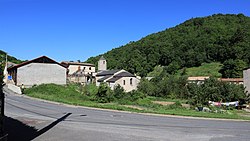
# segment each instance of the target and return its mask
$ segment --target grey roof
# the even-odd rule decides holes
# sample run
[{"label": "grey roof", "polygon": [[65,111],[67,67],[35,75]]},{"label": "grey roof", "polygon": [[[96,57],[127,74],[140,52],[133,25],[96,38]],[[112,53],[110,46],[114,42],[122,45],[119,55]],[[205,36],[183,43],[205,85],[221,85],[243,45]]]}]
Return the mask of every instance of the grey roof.
[{"label": "grey roof", "polygon": [[101,58],[98,60],[106,60],[102,55]]},{"label": "grey roof", "polygon": [[122,72],[112,77],[111,79],[107,80],[107,82],[114,82],[122,78],[123,77],[134,77],[136,76],[126,71],[124,72]]},{"label": "grey roof", "polygon": [[102,78],[97,80],[98,82],[102,82],[108,78],[112,76],[113,75],[107,75]]},{"label": "grey roof", "polygon": [[98,72],[96,76],[100,76],[113,75],[119,71],[121,70],[107,70],[105,71],[101,71],[99,74]]},{"label": "grey roof", "polygon": [[124,72],[122,72],[114,76],[117,77],[134,77],[136,76],[126,71]]},{"label": "grey roof", "polygon": [[109,82],[114,82],[122,78],[123,77],[114,77],[108,80],[106,81]]},{"label": "grey roof", "polygon": [[93,66],[94,68],[95,65],[90,63],[86,63],[72,62],[65,61],[61,62],[61,64],[66,65],[75,65],[88,66]]},{"label": "grey roof", "polygon": [[61,64],[46,56],[43,56],[36,58],[32,60],[24,62],[20,64],[18,64],[8,68],[8,71],[10,71],[26,65],[32,63],[42,63],[53,64],[57,64],[65,68],[66,70],[66,67],[65,66]]}]

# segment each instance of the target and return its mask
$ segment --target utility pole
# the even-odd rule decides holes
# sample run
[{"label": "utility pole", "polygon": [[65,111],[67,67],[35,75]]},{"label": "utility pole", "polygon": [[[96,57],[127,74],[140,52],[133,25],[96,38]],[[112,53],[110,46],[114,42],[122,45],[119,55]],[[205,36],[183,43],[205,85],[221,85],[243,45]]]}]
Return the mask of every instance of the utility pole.
[{"label": "utility pole", "polygon": [[8,59],[7,61],[8,57],[7,59],[8,56],[6,52],[6,55],[5,66],[3,74],[4,76],[4,80],[3,80],[5,84],[7,83],[8,79],[8,73],[7,69],[8,67]]}]

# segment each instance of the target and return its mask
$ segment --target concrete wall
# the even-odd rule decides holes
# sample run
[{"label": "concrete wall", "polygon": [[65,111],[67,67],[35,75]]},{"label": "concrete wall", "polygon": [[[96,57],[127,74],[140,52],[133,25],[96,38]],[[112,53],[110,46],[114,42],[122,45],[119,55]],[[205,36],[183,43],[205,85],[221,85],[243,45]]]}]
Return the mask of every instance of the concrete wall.
[{"label": "concrete wall", "polygon": [[249,95],[250,91],[250,69],[246,69],[248,70],[244,70],[243,73],[243,82],[245,89],[246,87],[245,91],[247,91]]},{"label": "concrete wall", "polygon": [[77,65],[69,65],[68,70],[69,68],[69,74],[73,74],[75,72],[80,68],[82,71],[84,69],[85,72],[90,74],[95,72],[95,67],[91,66],[87,66]]},{"label": "concrete wall", "polygon": [[12,91],[18,94],[22,94],[21,88],[13,84],[7,84],[7,88]]},{"label": "concrete wall", "polygon": [[66,83],[66,73],[67,69],[57,64],[38,63],[31,63],[17,69],[17,85],[20,86],[23,84],[24,86],[29,87],[35,85],[45,84],[52,83],[61,85],[65,85]]}]

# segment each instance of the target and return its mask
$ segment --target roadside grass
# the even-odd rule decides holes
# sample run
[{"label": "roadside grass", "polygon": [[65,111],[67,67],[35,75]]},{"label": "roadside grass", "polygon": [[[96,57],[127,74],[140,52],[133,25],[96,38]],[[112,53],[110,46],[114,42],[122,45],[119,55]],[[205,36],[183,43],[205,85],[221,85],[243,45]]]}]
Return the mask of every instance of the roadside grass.
[{"label": "roadside grass", "polygon": [[[119,104],[122,102],[103,103],[99,103],[94,100],[93,96],[88,96],[82,93],[77,85],[73,85],[61,86],[53,84],[42,84],[44,85],[36,86],[24,90],[24,93],[29,96],[42,99],[73,105],[92,107],[99,108],[117,110],[134,112],[139,113],[145,113],[162,114],[169,115],[188,116],[197,117],[214,118],[233,119],[250,120],[250,117],[244,116],[245,112],[236,110],[228,110],[223,113],[199,112],[195,111],[193,107],[189,109],[182,107],[180,103],[186,103],[187,101],[185,100],[156,98],[154,97],[147,97],[143,99],[140,99],[134,102],[128,102],[123,104]],[[163,105],[151,102],[154,101],[161,101],[176,102],[172,105]],[[131,105],[129,107],[126,105]],[[135,108],[132,107],[135,106]]]}]

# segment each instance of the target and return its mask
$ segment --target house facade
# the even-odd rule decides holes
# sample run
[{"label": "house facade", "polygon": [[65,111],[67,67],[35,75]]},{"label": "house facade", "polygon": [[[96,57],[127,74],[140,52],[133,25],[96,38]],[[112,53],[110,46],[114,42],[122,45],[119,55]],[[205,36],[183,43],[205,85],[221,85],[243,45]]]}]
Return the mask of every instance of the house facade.
[{"label": "house facade", "polygon": [[136,90],[138,85],[140,81],[136,76],[124,70],[108,70],[97,73],[96,78],[96,85],[98,86],[102,83],[107,83],[109,87],[113,90],[114,90],[115,86],[116,86],[120,85],[125,91],[126,92],[133,91],[131,90]]},{"label": "house facade", "polygon": [[92,82],[93,78],[94,78],[96,73],[95,72],[95,65],[93,64],[87,63],[71,62],[62,62],[60,63],[68,69],[67,77],[70,82],[80,83],[82,84],[86,84]]},{"label": "house facade", "polygon": [[116,86],[120,85],[125,91],[126,92],[133,91],[131,90],[136,90],[138,85],[140,81],[140,79],[136,77],[136,76],[132,74],[127,71],[123,70],[106,70],[107,66],[107,62],[105,58],[102,56],[98,62],[98,67],[100,67],[100,69],[98,68],[99,71],[98,72],[96,75],[96,85],[98,86],[102,83],[107,83],[109,87],[113,90],[114,90],[115,86]]},{"label": "house facade", "polygon": [[67,70],[64,66],[57,62],[45,56],[44,56],[13,66],[9,68],[8,67],[8,72],[14,82],[15,85],[20,86],[30,87],[34,85],[46,84],[51,83],[62,85],[66,85],[66,74]]}]

